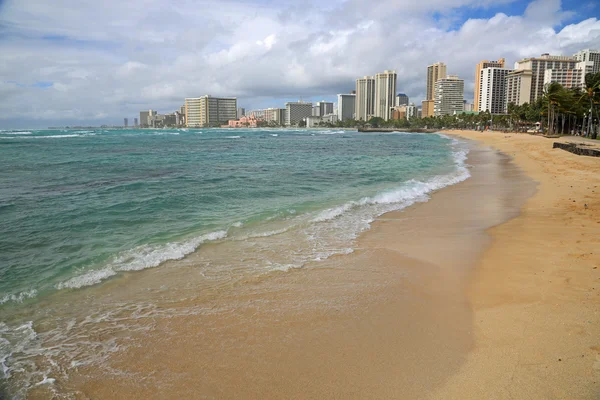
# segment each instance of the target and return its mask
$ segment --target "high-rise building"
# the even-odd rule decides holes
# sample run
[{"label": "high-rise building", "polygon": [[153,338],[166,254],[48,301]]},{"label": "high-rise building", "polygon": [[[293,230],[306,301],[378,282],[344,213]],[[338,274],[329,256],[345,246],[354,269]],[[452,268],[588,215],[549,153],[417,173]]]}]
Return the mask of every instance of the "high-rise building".
[{"label": "high-rise building", "polygon": [[338,117],[340,121],[350,120],[355,118],[355,110],[356,94],[338,94],[337,96],[338,102],[337,100],[338,110]]},{"label": "high-rise building", "polygon": [[600,72],[600,50],[585,49],[580,51],[573,56],[576,59],[581,62],[586,62],[590,69],[586,69],[585,74],[590,73],[596,73]]},{"label": "high-rise building", "polygon": [[[584,87],[585,85],[585,68],[576,68],[572,69],[546,69],[544,76],[544,88],[552,82],[557,82],[566,88],[571,89],[569,88]],[[579,65],[580,63],[576,64]]]},{"label": "high-rise building", "polygon": [[245,108],[243,108],[239,107],[238,109],[237,107],[237,111],[236,113],[237,119],[239,119],[244,116],[245,116],[246,113]]},{"label": "high-rise building", "polygon": [[124,127],[128,127],[128,118],[124,118]]},{"label": "high-rise building", "polygon": [[157,114],[157,112],[153,110],[149,110],[147,111],[140,111],[140,127],[142,128],[146,128],[150,126],[150,117],[151,117]]},{"label": "high-rise building", "polygon": [[512,103],[516,105],[522,105],[526,103],[529,103],[531,94],[532,72],[531,70],[515,70],[506,75],[506,105]]},{"label": "high-rise building", "polygon": [[221,98],[213,97],[209,95],[196,98],[185,98],[186,116],[186,123],[187,127],[202,127],[219,126],[226,123],[230,120],[235,120],[237,111],[237,98]]},{"label": "high-rise building", "polygon": [[360,120],[367,121],[373,117],[375,113],[375,79],[371,76],[366,76],[356,80],[356,88],[355,119]]},{"label": "high-rise building", "polygon": [[134,118],[134,127],[136,127],[137,129],[138,125],[138,118]]},{"label": "high-rise building", "polygon": [[497,67],[487,67],[480,70],[479,92],[477,97],[480,104],[476,110],[477,111],[488,111],[492,114],[504,114],[506,111],[506,79],[508,75],[513,70]]},{"label": "high-rise building", "polygon": [[397,80],[397,75],[395,71],[390,70],[386,70],[382,73],[378,73],[375,78],[375,116],[387,120],[391,119],[391,110],[395,103],[395,99]]},{"label": "high-rise building", "polygon": [[417,108],[414,103],[411,103],[406,106],[406,117],[408,120],[412,119],[417,118]]},{"label": "high-rise building", "polygon": [[460,112],[464,111],[464,80],[460,79],[456,76],[449,75],[446,78],[438,79],[435,84],[434,99],[434,116],[452,115],[456,112]]},{"label": "high-rise building", "polygon": [[[276,108],[269,108],[262,110],[261,117],[265,122],[272,123],[278,125],[285,125],[285,115],[286,109]],[[259,114],[258,112],[254,114]]]},{"label": "high-rise building", "polygon": [[396,99],[395,106],[409,105],[409,98],[406,94],[402,93],[400,93],[396,95]]},{"label": "high-rise building", "polygon": [[530,97],[528,101],[531,104],[535,102],[539,97],[543,96],[544,90],[545,71],[548,69],[559,70],[567,70],[576,68],[578,61],[575,57],[561,56],[552,56],[546,53],[541,55],[540,57],[528,58],[515,63],[515,70],[529,70],[532,72],[531,79],[531,86]]},{"label": "high-rise building", "polygon": [[422,101],[421,114],[421,118],[433,117],[434,115],[434,100],[424,100]]},{"label": "high-rise building", "polygon": [[286,103],[285,126],[293,126],[297,125],[308,117],[312,116],[312,109],[313,105],[309,102],[297,101],[299,102],[290,102]]},{"label": "high-rise building", "polygon": [[327,102],[323,100],[323,101],[315,103],[317,104],[313,106],[312,116],[317,116],[321,117],[333,113],[333,103],[331,102]]},{"label": "high-rise building", "polygon": [[433,100],[434,98],[435,84],[439,79],[446,78],[447,75],[446,70],[446,66],[443,62],[439,62],[428,66],[427,71],[427,77],[426,100]]},{"label": "high-rise building", "polygon": [[481,73],[484,68],[505,68],[505,58],[501,58],[497,61],[483,60],[476,65],[475,81],[474,94],[474,100],[473,104],[476,111],[479,111],[480,107],[481,82]]}]

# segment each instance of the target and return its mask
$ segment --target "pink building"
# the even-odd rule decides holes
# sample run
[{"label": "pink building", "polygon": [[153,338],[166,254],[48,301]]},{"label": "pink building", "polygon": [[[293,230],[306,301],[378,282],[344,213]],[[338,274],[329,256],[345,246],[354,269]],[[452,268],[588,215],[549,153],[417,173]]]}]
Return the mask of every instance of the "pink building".
[{"label": "pink building", "polygon": [[253,116],[244,116],[237,120],[229,120],[228,123],[228,127],[233,128],[256,128],[257,126],[257,119]]}]

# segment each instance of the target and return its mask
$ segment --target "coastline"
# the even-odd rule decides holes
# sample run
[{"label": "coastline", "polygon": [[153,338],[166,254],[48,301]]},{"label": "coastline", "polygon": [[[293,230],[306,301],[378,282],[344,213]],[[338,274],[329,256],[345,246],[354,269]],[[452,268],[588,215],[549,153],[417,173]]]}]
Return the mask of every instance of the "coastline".
[{"label": "coastline", "polygon": [[[359,238],[355,253],[333,257],[319,265],[242,282],[227,290],[205,294],[199,298],[183,299],[156,318],[156,310],[144,317],[128,335],[139,338],[138,344],[109,355],[100,368],[92,365],[78,367],[60,387],[93,398],[125,397],[130,398],[322,398],[331,396],[345,398],[421,398],[442,385],[467,361],[473,347],[471,310],[464,295],[466,285],[477,260],[490,242],[486,230],[515,216],[535,185],[504,155],[478,145],[473,145],[467,162],[474,165],[471,179],[435,192],[428,202],[414,205],[402,211],[384,214]],[[153,275],[152,271],[136,278],[136,286],[147,284]],[[31,393],[31,398],[44,398],[41,388]],[[112,286],[126,290],[124,281],[114,281]],[[93,291],[102,295],[102,287]]]},{"label": "coastline", "polygon": [[432,399],[473,399],[542,398],[597,399],[600,394],[600,255],[598,248],[600,238],[600,162],[595,158],[578,156],[552,147],[553,140],[535,136],[495,132],[449,131],[444,133],[478,141],[512,156],[515,163],[529,176],[538,182],[537,193],[526,201],[519,216],[488,231],[492,238],[492,244],[482,256],[466,290],[473,311],[474,347],[459,370],[431,394]]}]

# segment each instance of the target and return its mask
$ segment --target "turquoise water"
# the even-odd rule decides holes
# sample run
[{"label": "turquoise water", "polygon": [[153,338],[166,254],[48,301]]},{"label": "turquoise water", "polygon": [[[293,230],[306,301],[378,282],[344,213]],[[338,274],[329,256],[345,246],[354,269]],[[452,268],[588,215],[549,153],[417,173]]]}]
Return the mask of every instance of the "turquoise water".
[{"label": "turquoise water", "polygon": [[[86,281],[68,281],[89,271],[98,271],[110,263],[114,270],[136,270],[155,266],[168,259],[182,257],[206,240],[220,238],[234,225],[259,224],[263,221],[332,207],[383,192],[411,179],[421,180],[450,171],[455,166],[449,140],[435,135],[368,135],[355,132],[318,131],[216,130],[159,130],[27,131],[0,132],[0,303],[19,301],[65,287],[77,287],[99,282],[105,275],[89,276]],[[167,243],[180,245],[166,248]]]},{"label": "turquoise water", "polygon": [[[19,368],[17,352],[35,345],[43,353],[43,334],[35,334],[37,320],[9,320],[9,315],[17,315],[19,308],[34,307],[48,296],[63,291],[81,291],[127,272],[159,267],[169,260],[184,260],[193,255],[206,276],[221,274],[233,275],[268,270],[286,270],[352,251],[352,242],[379,215],[427,199],[430,192],[463,180],[470,176],[464,165],[466,151],[455,141],[438,134],[366,134],[353,131],[319,130],[239,130],[217,129],[193,130],[97,130],[0,131],[0,312],[0,361],[4,376]],[[224,243],[249,257],[211,259],[201,251],[206,243]]]}]

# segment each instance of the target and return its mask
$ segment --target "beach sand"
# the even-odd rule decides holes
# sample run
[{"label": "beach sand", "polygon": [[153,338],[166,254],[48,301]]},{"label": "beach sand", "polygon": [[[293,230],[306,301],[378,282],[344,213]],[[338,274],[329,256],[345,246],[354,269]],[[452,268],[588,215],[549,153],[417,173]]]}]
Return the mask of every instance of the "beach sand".
[{"label": "beach sand", "polygon": [[[474,140],[468,161],[471,166],[472,179],[434,193],[430,201],[382,216],[359,238],[354,252],[295,270],[258,277],[152,309],[143,319],[122,318],[123,323],[136,329],[122,331],[132,345],[114,352],[101,366],[81,366],[56,386],[81,398],[163,399],[168,398],[230,399],[497,399],[598,398],[600,367],[599,301],[600,277],[598,247],[600,236],[599,160],[577,156],[552,147],[552,141],[538,137],[494,133],[452,132]],[[135,287],[156,291],[175,274],[192,273],[194,267],[171,269],[166,266],[130,279],[116,280],[110,285],[110,295],[100,286],[88,296],[95,301],[114,301]],[[31,393],[31,398],[45,398],[47,394],[41,387]],[[97,326],[90,335],[104,335]]]},{"label": "beach sand", "polygon": [[[575,155],[552,147],[553,139],[520,134],[508,134],[493,132],[454,131],[447,133],[477,140],[512,156],[516,164],[538,183],[538,192],[524,204],[519,217],[488,230],[494,241],[480,261],[467,290],[468,297],[473,309],[474,349],[468,353],[465,364],[430,396],[435,399],[600,399],[600,159]],[[573,140],[562,137],[561,141]]]}]

